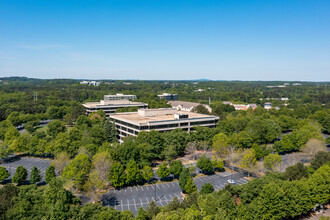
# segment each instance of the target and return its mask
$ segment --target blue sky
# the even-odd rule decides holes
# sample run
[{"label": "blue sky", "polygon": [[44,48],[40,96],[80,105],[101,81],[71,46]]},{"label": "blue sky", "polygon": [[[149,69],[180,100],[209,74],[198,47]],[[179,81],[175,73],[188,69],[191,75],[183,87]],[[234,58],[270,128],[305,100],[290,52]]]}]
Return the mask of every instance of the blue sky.
[{"label": "blue sky", "polygon": [[297,80],[330,81],[330,0],[219,0],[215,1],[203,0],[119,0],[115,1],[53,0],[1,0],[0,5],[0,76],[22,76],[44,78],[130,79],[172,80],[205,78],[216,80]]}]

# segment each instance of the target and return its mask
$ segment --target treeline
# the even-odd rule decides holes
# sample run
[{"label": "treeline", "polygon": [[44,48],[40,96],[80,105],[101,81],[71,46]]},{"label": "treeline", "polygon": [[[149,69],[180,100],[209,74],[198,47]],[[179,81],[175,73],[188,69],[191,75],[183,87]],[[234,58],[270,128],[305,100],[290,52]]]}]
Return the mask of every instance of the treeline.
[{"label": "treeline", "polygon": [[290,167],[283,173],[270,173],[258,179],[255,179],[243,185],[232,185],[228,184],[225,188],[214,193],[211,186],[205,184],[200,193],[196,192],[186,196],[183,201],[179,201],[176,197],[167,205],[163,207],[158,207],[154,201],[150,202],[145,211],[141,206],[135,218],[132,212],[127,210],[122,212],[114,210],[113,208],[103,207],[98,203],[91,204],[91,203],[81,206],[81,201],[70,192],[63,188],[63,182],[58,178],[52,178],[46,187],[37,185],[19,186],[8,184],[0,189],[0,207],[1,219],[22,219],[26,218],[39,219],[135,219],[143,220],[156,219],[280,219],[294,218],[303,214],[308,214],[318,204],[327,204],[330,200],[330,153],[320,152],[313,159],[310,166],[306,167],[300,164]]},{"label": "treeline", "polygon": [[[311,104],[325,108],[329,108],[330,98],[329,83],[309,82],[303,82],[301,86],[289,86],[285,88],[268,88],[265,86],[284,84],[284,82],[252,82],[230,81],[205,81],[195,84],[191,81],[129,81],[131,85],[123,84],[124,81],[105,81],[98,86],[79,85],[79,81],[73,80],[46,80],[22,78],[9,78],[5,79],[9,84],[1,84],[0,89],[0,120],[5,120],[11,113],[16,111],[22,114],[46,113],[50,107],[72,107],[87,101],[98,101],[102,99],[104,95],[120,93],[137,95],[138,101],[142,101],[148,103],[150,108],[166,107],[166,101],[159,101],[157,95],[166,92],[179,94],[179,100],[198,102],[206,104],[210,97],[212,102],[223,101],[231,101],[241,103],[254,103],[261,105],[268,100],[265,98],[278,98],[287,97],[290,99],[287,103],[289,108],[295,108],[303,106],[306,104]],[[277,100],[271,100],[274,106],[284,107],[285,102]],[[38,92],[38,99],[34,101],[34,93]],[[204,92],[196,92],[197,89],[204,89]]]}]

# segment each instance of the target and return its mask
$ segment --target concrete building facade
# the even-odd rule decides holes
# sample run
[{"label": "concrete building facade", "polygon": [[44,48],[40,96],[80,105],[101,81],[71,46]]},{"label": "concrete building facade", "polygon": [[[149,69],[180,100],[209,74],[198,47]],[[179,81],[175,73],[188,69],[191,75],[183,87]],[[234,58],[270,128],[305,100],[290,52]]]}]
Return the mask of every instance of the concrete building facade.
[{"label": "concrete building facade", "polygon": [[104,99],[105,101],[116,100],[133,100],[137,98],[136,95],[126,95],[119,93],[115,94],[117,95],[104,95]]},{"label": "concrete building facade", "polygon": [[158,95],[159,100],[160,99],[164,99],[168,101],[174,101],[178,100],[178,96],[177,94],[163,93],[162,95]]},{"label": "concrete building facade", "polygon": [[97,112],[98,110],[102,110],[106,113],[107,117],[108,117],[118,109],[121,108],[129,107],[148,108],[148,104],[139,102],[133,102],[127,99],[122,99],[120,100],[102,100],[99,102],[91,102],[83,104],[86,110],[86,114],[89,115],[94,112]]},{"label": "concrete building facade", "polygon": [[179,111],[175,109],[167,108],[163,109],[139,109],[138,112],[122,113],[111,114],[110,119],[115,123],[117,131],[118,136],[121,143],[123,142],[123,138],[130,136],[137,136],[139,132],[144,131],[148,132],[152,130],[156,130],[160,132],[170,131],[175,129],[180,128],[188,132],[193,131],[195,126],[199,125],[206,127],[215,127],[219,119],[219,117],[211,115],[207,115],[189,112]]}]

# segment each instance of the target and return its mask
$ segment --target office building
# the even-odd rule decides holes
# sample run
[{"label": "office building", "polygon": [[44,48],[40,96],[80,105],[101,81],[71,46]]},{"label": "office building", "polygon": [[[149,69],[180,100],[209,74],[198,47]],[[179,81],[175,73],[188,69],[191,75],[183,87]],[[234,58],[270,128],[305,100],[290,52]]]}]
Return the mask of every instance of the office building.
[{"label": "office building", "polygon": [[164,99],[168,101],[174,101],[178,100],[178,96],[177,94],[163,93],[162,95],[158,95],[159,100],[160,99]]},{"label": "office building", "polygon": [[[191,112],[193,109],[199,105],[202,105],[199,103],[190,102],[180,101],[170,101],[166,104],[169,104],[174,108],[181,111],[186,111]],[[201,104],[210,112],[212,112],[212,110],[209,105]]]},{"label": "office building", "polygon": [[148,132],[152,130],[156,130],[160,132],[170,131],[175,129],[180,128],[189,132],[194,130],[194,126],[200,125],[206,127],[215,127],[219,119],[217,116],[201,114],[190,112],[179,111],[175,109],[167,108],[161,109],[139,109],[138,112],[120,113],[111,114],[110,119],[115,123],[118,135],[121,143],[126,136],[137,136],[139,132],[144,131]]},{"label": "office building", "polygon": [[133,100],[137,98],[136,95],[126,95],[119,93],[115,94],[117,95],[104,95],[104,99],[105,101],[114,100]]},{"label": "office building", "polygon": [[94,112],[96,112],[99,110],[103,110],[106,114],[108,118],[111,113],[115,113],[116,110],[120,108],[130,107],[147,108],[148,108],[148,104],[139,102],[134,102],[127,99],[121,99],[117,100],[102,100],[99,102],[91,102],[83,104],[86,110],[86,114],[89,115]]}]

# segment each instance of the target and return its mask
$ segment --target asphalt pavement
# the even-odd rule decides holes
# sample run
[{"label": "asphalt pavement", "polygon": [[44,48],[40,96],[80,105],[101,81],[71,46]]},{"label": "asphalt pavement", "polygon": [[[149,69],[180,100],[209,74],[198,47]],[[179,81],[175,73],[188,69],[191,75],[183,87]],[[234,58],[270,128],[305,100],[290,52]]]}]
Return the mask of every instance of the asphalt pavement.
[{"label": "asphalt pavement", "polygon": [[[123,188],[119,190],[111,189],[108,193],[103,195],[101,199],[104,206],[112,207],[116,209],[121,211],[126,210],[131,210],[135,215],[140,207],[146,208],[153,199],[159,206],[164,206],[171,202],[174,197],[178,197],[178,199],[182,200],[181,190],[177,181],[168,182],[156,184],[140,186],[129,187]],[[218,173],[211,175],[194,178],[194,181],[197,186],[198,190],[200,190],[202,185],[206,183],[211,183],[214,187],[215,190],[223,189],[227,183],[228,185],[228,180],[231,179],[235,180],[236,184],[243,184],[249,181],[246,179],[239,173],[233,174],[229,172],[224,172],[222,173]]]},{"label": "asphalt pavement", "polygon": [[14,161],[5,162],[1,163],[0,166],[1,166],[5,167],[10,174],[10,178],[12,178],[16,171],[16,169],[18,166],[22,166],[26,168],[28,172],[28,181],[32,168],[32,167],[36,166],[41,172],[42,180],[43,182],[46,170],[50,165],[51,161],[50,159],[45,159],[29,157],[20,157],[22,158],[17,157],[19,158],[12,160]]}]

